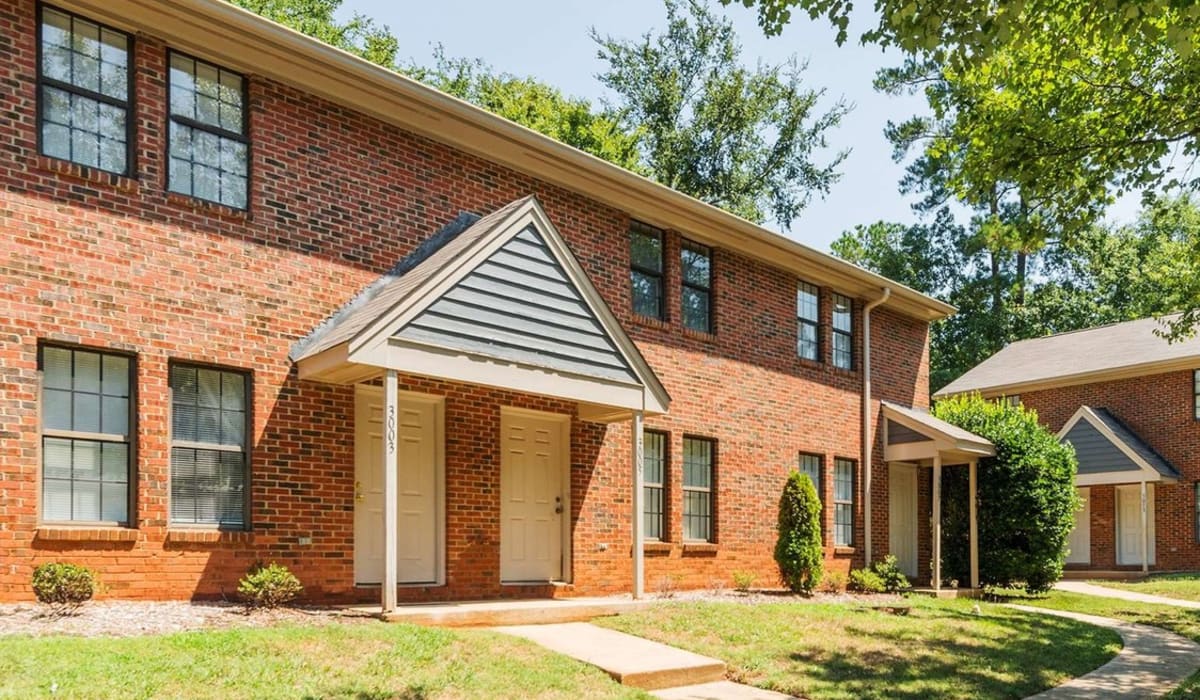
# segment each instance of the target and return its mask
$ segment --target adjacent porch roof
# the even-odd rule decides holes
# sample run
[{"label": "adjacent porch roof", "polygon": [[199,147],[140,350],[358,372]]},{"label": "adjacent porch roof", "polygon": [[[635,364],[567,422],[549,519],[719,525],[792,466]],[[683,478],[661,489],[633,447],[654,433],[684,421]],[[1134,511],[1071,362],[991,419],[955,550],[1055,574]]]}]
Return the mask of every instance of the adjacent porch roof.
[{"label": "adjacent porch roof", "polygon": [[291,349],[301,379],[350,384],[374,377],[385,369],[579,401],[581,417],[591,420],[620,420],[634,411],[666,413],[670,399],[664,387],[603,300],[534,196],[525,197],[482,217],[465,214],[430,238]]},{"label": "adjacent porch roof", "polygon": [[1179,471],[1111,412],[1103,408],[1094,408],[1082,405],[1058,434],[1059,439],[1074,445],[1079,463],[1076,484],[1080,486],[1148,482],[1177,482],[1181,476]]},{"label": "adjacent porch roof", "polygon": [[885,460],[922,463],[941,455],[943,462],[950,463],[956,460],[966,463],[984,456],[995,455],[994,445],[988,440],[933,416],[925,411],[885,401],[881,402],[884,421]]}]

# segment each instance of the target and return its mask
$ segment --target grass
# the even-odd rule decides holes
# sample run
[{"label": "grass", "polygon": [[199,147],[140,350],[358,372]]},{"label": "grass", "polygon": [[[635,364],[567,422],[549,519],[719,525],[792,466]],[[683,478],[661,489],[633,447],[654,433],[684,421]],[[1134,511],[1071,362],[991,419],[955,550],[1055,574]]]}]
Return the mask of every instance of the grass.
[{"label": "grass", "polygon": [[[1029,597],[1009,591],[1005,591],[1001,594],[1009,601],[1031,606],[1078,612],[1160,627],[1189,638],[1200,643],[1200,610],[1191,609],[1056,591],[1042,597]],[[1200,669],[1166,697],[1173,700],[1200,699]]]},{"label": "grass", "polygon": [[1121,649],[1117,633],[1074,621],[1025,613],[982,603],[982,616],[972,613],[973,601],[912,599],[910,615],[898,616],[855,605],[807,603],[742,604],[698,602],[666,604],[596,623],[725,660],[734,680],[814,700],[852,698],[1022,698],[1101,666]]},{"label": "grass", "polygon": [[1156,574],[1143,579],[1133,580],[1102,580],[1088,581],[1092,584],[1109,588],[1118,589],[1191,601],[1200,601],[1200,573],[1193,572],[1189,573]]},{"label": "grass", "polygon": [[194,632],[129,638],[7,637],[0,644],[0,698],[222,698],[343,698],[356,700],[491,697],[586,698],[637,698],[646,696],[616,684],[602,672],[519,639],[482,631],[454,631],[399,624],[300,626]]}]

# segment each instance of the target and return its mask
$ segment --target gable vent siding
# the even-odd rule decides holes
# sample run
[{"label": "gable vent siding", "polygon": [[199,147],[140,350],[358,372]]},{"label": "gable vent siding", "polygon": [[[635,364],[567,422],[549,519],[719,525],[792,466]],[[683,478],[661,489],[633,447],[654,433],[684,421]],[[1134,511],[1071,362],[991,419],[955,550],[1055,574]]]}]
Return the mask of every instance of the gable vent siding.
[{"label": "gable vent siding", "polygon": [[635,383],[637,379],[546,245],[533,228],[527,228],[503,246],[438,300],[393,336],[398,339],[452,349],[582,375]]},{"label": "gable vent siding", "polygon": [[1085,420],[1080,420],[1063,439],[1074,446],[1079,463],[1078,474],[1088,474],[1133,471],[1139,471],[1140,467],[1135,463],[1093,426]]}]

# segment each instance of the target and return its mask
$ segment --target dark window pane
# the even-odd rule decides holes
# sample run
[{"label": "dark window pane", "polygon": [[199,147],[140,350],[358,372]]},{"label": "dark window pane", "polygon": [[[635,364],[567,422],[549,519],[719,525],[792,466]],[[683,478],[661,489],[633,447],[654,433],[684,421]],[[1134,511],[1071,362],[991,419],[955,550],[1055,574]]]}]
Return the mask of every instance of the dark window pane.
[{"label": "dark window pane", "polygon": [[633,307],[634,311],[641,315],[653,318],[662,318],[662,308],[661,299],[662,295],[661,278],[653,277],[636,270],[631,272]]},{"label": "dark window pane", "polygon": [[647,232],[635,229],[631,233],[631,259],[634,266],[650,272],[662,272],[662,237],[660,232]]},{"label": "dark window pane", "polygon": [[[172,118],[169,129],[170,157],[168,188],[172,191],[238,208],[246,208],[248,199],[249,145],[242,140],[231,138],[228,134],[246,135],[242,77],[213,65],[172,53],[169,108]],[[190,120],[192,124],[181,123],[173,117]],[[204,126],[195,127],[194,122]]]},{"label": "dark window pane", "polygon": [[710,292],[687,287],[683,287],[681,295],[682,307],[682,320],[685,327],[702,332],[709,332],[711,328],[710,305]]},{"label": "dark window pane", "polygon": [[711,258],[707,249],[700,249],[684,245],[681,252],[682,274],[683,282],[708,289],[711,285]]},{"label": "dark window pane", "polygon": [[819,360],[819,352],[818,329],[816,325],[807,321],[802,320],[798,322],[798,343],[797,347],[798,355],[804,359],[815,360]]}]

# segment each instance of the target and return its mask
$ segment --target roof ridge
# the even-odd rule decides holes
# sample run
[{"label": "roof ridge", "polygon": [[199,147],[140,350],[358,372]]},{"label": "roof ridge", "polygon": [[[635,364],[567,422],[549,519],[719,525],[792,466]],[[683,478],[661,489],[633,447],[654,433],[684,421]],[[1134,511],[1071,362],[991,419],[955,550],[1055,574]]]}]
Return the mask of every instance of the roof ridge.
[{"label": "roof ridge", "polygon": [[1173,316],[1179,316],[1181,312],[1174,311],[1170,313],[1157,316],[1153,315],[1120,321],[1113,321],[1108,323],[1087,327],[1058,332],[1036,337],[1019,339],[1011,342],[1006,347],[1013,345],[1077,334],[1101,330],[1113,327],[1154,320],[1161,320]]}]

